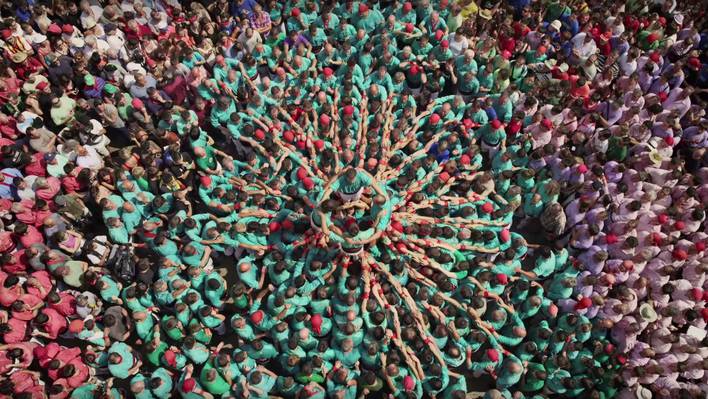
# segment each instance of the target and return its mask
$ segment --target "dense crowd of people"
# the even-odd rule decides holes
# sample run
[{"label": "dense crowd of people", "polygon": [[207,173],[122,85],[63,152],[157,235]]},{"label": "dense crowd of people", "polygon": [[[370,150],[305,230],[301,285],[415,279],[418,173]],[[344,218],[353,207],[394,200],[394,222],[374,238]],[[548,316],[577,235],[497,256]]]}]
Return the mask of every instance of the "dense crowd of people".
[{"label": "dense crowd of people", "polygon": [[652,0],[508,0],[329,1],[15,0],[0,4],[3,59],[0,68],[0,398],[210,398],[214,397],[349,398],[361,397],[464,398],[469,391],[483,391],[486,398],[704,398],[708,393],[708,299],[705,206],[708,202],[706,12],[700,1]]}]

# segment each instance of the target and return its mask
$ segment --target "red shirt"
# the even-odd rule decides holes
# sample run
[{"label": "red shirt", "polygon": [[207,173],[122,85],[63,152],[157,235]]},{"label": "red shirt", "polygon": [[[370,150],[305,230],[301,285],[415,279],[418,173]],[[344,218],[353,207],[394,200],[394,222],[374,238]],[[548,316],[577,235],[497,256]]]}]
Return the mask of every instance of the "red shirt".
[{"label": "red shirt", "polygon": [[45,299],[49,292],[53,287],[54,284],[52,278],[47,271],[43,270],[39,270],[41,271],[36,271],[31,274],[31,277],[35,278],[44,289],[44,294],[38,288],[31,286],[26,287],[28,293],[36,296],[41,299]]},{"label": "red shirt", "polygon": [[0,284],[0,304],[4,307],[10,307],[14,301],[24,294],[24,291],[20,285],[16,285],[11,287],[5,287]]},{"label": "red shirt", "polygon": [[7,263],[2,266],[3,271],[14,274],[26,271],[29,265],[26,258],[24,248],[11,254],[11,262]]},{"label": "red shirt", "polygon": [[44,160],[44,153],[38,152],[32,155],[32,162],[25,167],[25,175],[34,175],[42,177],[47,177],[46,168],[46,163]]},{"label": "red shirt", "polygon": [[4,334],[3,339],[6,344],[15,344],[26,341],[28,323],[24,321],[14,318],[9,318],[7,324],[11,327],[11,331]]},{"label": "red shirt", "polygon": [[82,361],[81,357],[77,357],[70,362],[70,364],[74,365],[75,371],[73,375],[67,379],[68,382],[71,388],[75,388],[82,385],[89,377],[89,369],[87,365]]},{"label": "red shirt", "polygon": [[68,324],[66,318],[56,310],[52,308],[45,308],[40,312],[46,315],[49,319],[45,325],[44,323],[43,329],[50,337],[50,339],[55,340],[59,335],[61,333],[66,330]]},{"label": "red shirt", "polygon": [[[38,305],[44,301],[34,295],[26,293],[19,296],[18,300],[20,300],[25,304],[31,308],[34,308]],[[24,310],[19,312],[12,310],[12,316],[21,320],[28,321],[32,320],[35,316],[35,312],[30,310]]]},{"label": "red shirt", "polygon": [[46,368],[48,365],[54,358],[62,349],[59,344],[55,342],[51,342],[42,348],[38,348],[36,356],[39,364],[42,368]]},{"label": "red shirt", "polygon": [[76,312],[76,301],[75,297],[71,294],[67,292],[60,292],[59,295],[61,299],[58,303],[53,303],[49,304],[50,307],[66,317],[73,316]]},{"label": "red shirt", "polygon": [[33,244],[44,243],[44,238],[41,232],[35,227],[31,225],[27,225],[28,228],[26,233],[18,237],[21,244],[26,248],[30,247]]}]

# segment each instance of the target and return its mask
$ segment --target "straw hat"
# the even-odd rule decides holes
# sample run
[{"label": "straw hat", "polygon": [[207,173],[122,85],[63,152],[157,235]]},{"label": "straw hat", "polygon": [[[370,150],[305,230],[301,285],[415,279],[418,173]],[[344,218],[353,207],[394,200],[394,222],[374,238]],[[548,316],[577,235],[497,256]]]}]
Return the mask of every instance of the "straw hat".
[{"label": "straw hat", "polygon": [[18,52],[11,55],[11,60],[15,63],[22,63],[28,58],[28,54],[24,52]]}]

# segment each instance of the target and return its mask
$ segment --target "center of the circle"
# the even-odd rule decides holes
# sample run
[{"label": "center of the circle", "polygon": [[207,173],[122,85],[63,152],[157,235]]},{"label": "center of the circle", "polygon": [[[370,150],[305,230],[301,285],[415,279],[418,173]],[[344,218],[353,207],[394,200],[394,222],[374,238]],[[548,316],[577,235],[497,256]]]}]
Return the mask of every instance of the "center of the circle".
[{"label": "center of the circle", "polygon": [[358,168],[347,168],[337,174],[324,186],[324,190],[319,197],[317,206],[310,215],[313,227],[320,229],[329,243],[338,246],[344,254],[355,255],[360,253],[366,245],[374,243],[385,231],[391,223],[391,217],[395,204],[393,199],[398,197],[388,192],[378,179],[365,170]]}]

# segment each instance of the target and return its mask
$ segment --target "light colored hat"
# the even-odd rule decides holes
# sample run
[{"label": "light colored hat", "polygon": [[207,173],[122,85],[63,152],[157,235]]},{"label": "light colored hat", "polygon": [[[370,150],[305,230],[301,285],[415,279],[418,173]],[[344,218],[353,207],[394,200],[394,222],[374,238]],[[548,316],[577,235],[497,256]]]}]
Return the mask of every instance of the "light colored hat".
[{"label": "light colored hat", "polygon": [[649,152],[649,158],[653,164],[658,166],[662,164],[664,160],[664,157],[655,149],[654,149]]},{"label": "light colored hat", "polygon": [[22,63],[27,59],[28,55],[27,53],[23,52],[18,52],[11,55],[11,60],[15,63]]},{"label": "light colored hat", "polygon": [[80,37],[73,37],[72,39],[71,37],[70,43],[73,47],[80,48],[84,47],[85,45],[85,41]]},{"label": "light colored hat", "polygon": [[92,17],[87,17],[85,20],[84,27],[85,25],[85,29],[90,29],[96,26],[97,24],[96,20]]},{"label": "light colored hat", "polygon": [[674,21],[679,25],[683,25],[684,17],[682,14],[678,13],[674,14]]},{"label": "light colored hat", "polygon": [[551,22],[550,25],[552,27],[557,31],[561,31],[560,30],[562,26],[562,24],[559,20],[555,20]]},{"label": "light colored hat", "polygon": [[493,14],[491,10],[485,9],[481,9],[480,7],[479,12],[479,16],[484,19],[490,20],[492,18]]},{"label": "light colored hat", "polygon": [[636,395],[637,399],[652,399],[652,393],[649,389],[639,385],[637,389]]},{"label": "light colored hat", "polygon": [[560,71],[564,73],[568,71],[569,69],[569,68],[568,64],[564,63],[561,63],[558,67]]},{"label": "light colored hat", "polygon": [[653,307],[649,304],[645,303],[640,306],[639,311],[639,315],[646,321],[650,323],[655,322],[658,318],[658,316],[656,312]]},{"label": "light colored hat", "polygon": [[32,42],[35,44],[39,44],[42,43],[47,40],[47,36],[41,34],[37,34],[32,38]]},{"label": "light colored hat", "polygon": [[91,130],[89,132],[90,134],[95,136],[102,135],[104,132],[103,125],[102,127],[101,123],[94,119],[90,120],[92,126]]}]

